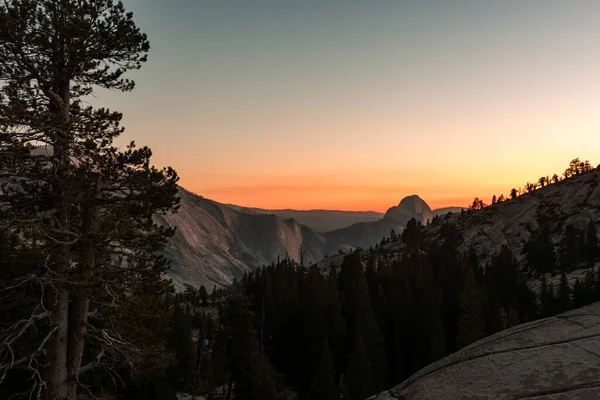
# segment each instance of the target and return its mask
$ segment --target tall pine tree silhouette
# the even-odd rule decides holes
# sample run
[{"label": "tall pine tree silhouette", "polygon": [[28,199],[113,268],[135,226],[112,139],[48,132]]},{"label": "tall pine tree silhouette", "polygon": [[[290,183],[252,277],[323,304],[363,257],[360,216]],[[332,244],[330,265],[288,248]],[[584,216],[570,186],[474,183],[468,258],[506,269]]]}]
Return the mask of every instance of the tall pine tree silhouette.
[{"label": "tall pine tree silhouette", "polygon": [[347,398],[351,400],[364,400],[375,392],[367,351],[361,334],[357,333],[354,339],[349,359],[347,371],[344,380],[347,391]]},{"label": "tall pine tree silhouette", "polygon": [[[32,335],[28,343],[20,342],[15,359],[25,361],[9,364],[9,369],[30,365],[32,393],[55,400],[76,399],[80,375],[96,367],[101,358],[103,362],[126,359],[132,366],[143,352],[122,340],[126,332],[113,330],[107,318],[125,314],[121,309],[141,287],[159,296],[167,295],[169,284],[161,278],[168,264],[160,255],[166,239],[173,231],[157,227],[152,218],[155,214],[176,210],[177,174],[170,168],[159,170],[150,164],[151,150],[130,144],[123,152],[112,144],[123,131],[120,113],[89,106],[84,100],[98,88],[120,91],[133,90],[134,82],[123,77],[127,71],[140,68],[149,49],[148,41],[119,0],[8,0],[0,3],[0,127],[1,202],[10,206],[3,209],[2,227],[20,238],[25,250],[44,254],[44,269],[28,271],[31,280],[10,295],[16,303],[41,287],[46,295],[42,304],[21,308],[21,317],[32,322],[24,328]],[[0,330],[0,343],[14,343],[23,339],[20,328],[14,331],[14,321],[6,321]],[[4,369],[8,347],[0,346],[0,363]],[[37,143],[45,146],[35,149]]]},{"label": "tall pine tree silhouette", "polygon": [[586,255],[588,260],[591,261],[595,260],[595,259],[598,254],[598,240],[596,228],[594,223],[592,219],[590,219],[587,230],[586,239]]},{"label": "tall pine tree silhouette", "polygon": [[372,371],[373,380],[376,390],[384,387],[387,377],[387,365],[384,342],[373,312],[366,280],[362,270],[361,252],[357,250],[346,257],[343,262],[339,277],[339,286],[343,296],[342,311],[348,327],[349,337],[361,336],[364,341]]}]

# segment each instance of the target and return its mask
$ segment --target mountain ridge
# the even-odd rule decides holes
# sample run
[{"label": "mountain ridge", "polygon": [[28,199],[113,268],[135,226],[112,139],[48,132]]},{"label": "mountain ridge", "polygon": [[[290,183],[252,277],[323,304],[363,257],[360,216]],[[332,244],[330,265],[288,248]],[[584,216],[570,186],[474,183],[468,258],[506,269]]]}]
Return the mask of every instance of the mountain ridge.
[{"label": "mountain ridge", "polygon": [[[571,225],[580,231],[585,229],[591,219],[599,231],[600,229],[600,167],[595,169],[520,195],[515,198],[487,206],[481,209],[456,212],[438,216],[433,223],[423,229],[424,240],[431,242],[441,240],[443,227],[450,225],[456,229],[456,233],[462,238],[460,249],[465,253],[472,248],[486,263],[490,261],[492,256],[498,253],[502,246],[507,246],[523,268],[528,268],[524,247],[539,226],[537,218],[541,206],[550,207],[556,215],[553,228],[550,235],[550,241],[554,247],[560,244],[566,226]],[[390,240],[382,245],[383,249],[393,254],[399,252],[403,244],[400,240]],[[340,265],[344,256],[336,255],[320,262],[319,267],[325,269],[331,264]],[[537,287],[540,283],[536,280],[532,280],[529,285]],[[575,276],[583,272],[579,270],[568,273]]]},{"label": "mountain ridge", "polygon": [[350,211],[338,210],[316,209],[307,210],[281,209],[273,210],[232,205],[227,205],[240,212],[252,214],[272,214],[282,218],[294,218],[300,223],[309,227],[318,232],[324,232],[345,227],[357,222],[365,222],[377,220],[383,217],[383,213],[372,211]]},{"label": "mountain ridge", "polygon": [[429,206],[417,196],[410,201],[400,202],[402,212],[393,218],[381,218],[374,221],[358,222],[342,228],[325,232],[319,232],[293,218],[285,218],[272,214],[258,214],[244,213],[241,207],[237,210],[230,205],[222,204],[180,188],[180,210],[176,213],[157,217],[157,222],[165,226],[178,228],[165,249],[165,255],[171,262],[169,275],[178,289],[182,289],[185,285],[198,286],[226,285],[245,273],[261,266],[268,265],[283,257],[299,261],[301,250],[305,264],[317,263],[329,255],[359,247],[368,247],[378,243],[393,230],[400,232],[411,218],[424,218],[422,211],[428,209],[427,217],[431,216]]},{"label": "mountain ridge", "polygon": [[[254,214],[272,214],[284,218],[294,218],[300,223],[309,227],[318,232],[326,232],[338,229],[346,228],[353,224],[363,222],[372,222],[383,218],[389,209],[385,212],[369,211],[364,211],[333,209],[313,209],[301,210],[289,208],[277,209],[267,209],[256,207],[248,207],[227,203],[229,204],[223,204],[243,213]],[[435,209],[430,211],[435,215],[442,215],[451,212],[459,212],[465,207],[450,206]],[[414,196],[418,197],[418,195],[405,196],[403,200]]]}]

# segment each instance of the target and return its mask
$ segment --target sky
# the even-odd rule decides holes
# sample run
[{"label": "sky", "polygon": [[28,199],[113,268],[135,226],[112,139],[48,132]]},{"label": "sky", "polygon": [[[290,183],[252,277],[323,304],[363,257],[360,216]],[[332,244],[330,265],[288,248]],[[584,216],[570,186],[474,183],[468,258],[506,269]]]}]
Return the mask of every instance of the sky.
[{"label": "sky", "polygon": [[146,65],[128,76],[137,82],[132,93],[97,92],[97,103],[123,112],[126,131],[119,143],[131,141],[152,147],[156,166],[173,165],[187,189],[217,201],[261,208],[331,209],[384,211],[407,195],[418,194],[433,207],[467,205],[476,196],[487,200],[540,177],[562,172],[572,158],[589,159],[595,166],[600,160],[600,2],[596,0],[411,1],[393,0],[124,0],[125,5],[152,45]]}]

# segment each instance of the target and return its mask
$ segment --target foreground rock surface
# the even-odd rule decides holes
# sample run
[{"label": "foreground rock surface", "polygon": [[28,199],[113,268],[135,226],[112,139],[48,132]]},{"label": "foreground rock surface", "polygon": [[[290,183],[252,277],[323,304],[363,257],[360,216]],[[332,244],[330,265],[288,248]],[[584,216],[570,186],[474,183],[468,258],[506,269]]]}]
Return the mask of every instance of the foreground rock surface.
[{"label": "foreground rock surface", "polygon": [[372,400],[413,399],[537,399],[600,399],[600,302],[561,315],[517,326],[476,342],[458,352],[422,369],[397,387],[371,398]]}]

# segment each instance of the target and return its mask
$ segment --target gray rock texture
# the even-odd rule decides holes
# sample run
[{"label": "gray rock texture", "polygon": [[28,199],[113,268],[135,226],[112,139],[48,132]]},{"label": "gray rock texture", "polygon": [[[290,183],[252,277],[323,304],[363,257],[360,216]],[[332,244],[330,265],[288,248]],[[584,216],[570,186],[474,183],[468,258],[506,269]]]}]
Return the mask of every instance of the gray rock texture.
[{"label": "gray rock texture", "polygon": [[424,368],[396,387],[371,398],[372,400],[479,399],[600,399],[600,302],[553,317],[513,327],[481,340],[443,359]]},{"label": "gray rock texture", "polygon": [[294,219],[266,213],[255,213],[232,206],[224,205],[180,189],[180,208],[178,213],[155,217],[160,225],[178,228],[175,235],[170,239],[164,255],[172,262],[169,275],[178,289],[183,289],[184,285],[213,287],[230,284],[233,280],[258,267],[271,264],[279,259],[289,258],[298,261],[301,248],[304,255],[304,264],[308,265],[323,260],[326,255],[336,254],[339,249],[347,250],[361,246],[368,247],[377,243],[393,229],[397,232],[403,230],[407,221],[414,217],[425,220],[433,215],[425,202],[416,196],[412,196],[402,201],[398,207],[393,207],[394,218],[386,217],[376,221],[355,223],[345,228],[323,233],[319,233]]},{"label": "gray rock texture", "polygon": [[[527,226],[537,230],[536,211],[541,203],[547,204],[553,207],[557,216],[552,238],[554,243],[560,243],[564,234],[564,228],[571,223],[579,230],[585,230],[591,218],[600,231],[600,170],[596,169],[584,174],[559,182],[520,196],[513,200],[506,201],[480,210],[470,212],[465,216],[461,218],[459,212],[441,218],[447,222],[454,223],[464,238],[463,250],[467,250],[470,246],[474,247],[480,256],[489,257],[497,253],[502,245],[508,246],[519,260],[523,262],[524,256],[522,252],[524,243],[529,239],[529,232]],[[436,237],[439,226],[432,226],[425,231],[429,237]]]},{"label": "gray rock texture", "polygon": [[290,258],[298,260],[302,246],[306,263],[320,259],[324,257],[325,241],[319,234],[291,219],[284,220],[273,215],[251,215],[241,213],[225,205],[214,202],[181,189],[179,193],[181,199],[180,208],[177,213],[157,217],[157,222],[163,225],[177,228],[175,236],[170,239],[164,254],[171,261],[171,269],[168,274],[178,289],[182,289],[185,284],[197,287],[202,284],[210,288],[231,283],[234,278],[239,278],[246,272],[263,265],[268,265],[280,258]]}]

